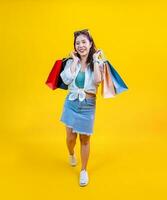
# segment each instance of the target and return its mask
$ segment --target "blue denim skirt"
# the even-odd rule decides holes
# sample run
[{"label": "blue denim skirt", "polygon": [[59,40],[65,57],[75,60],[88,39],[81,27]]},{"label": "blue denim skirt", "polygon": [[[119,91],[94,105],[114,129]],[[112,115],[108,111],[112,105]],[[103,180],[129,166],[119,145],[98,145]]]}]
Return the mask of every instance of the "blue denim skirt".
[{"label": "blue denim skirt", "polygon": [[68,98],[70,94],[70,92],[69,92],[66,97],[65,100],[62,114],[60,120],[62,122],[68,127],[72,128],[72,132],[89,135],[93,134],[94,128],[95,115],[96,107],[96,97],[86,98],[82,101],[78,100],[80,99],[78,98],[74,100],[69,100]]}]

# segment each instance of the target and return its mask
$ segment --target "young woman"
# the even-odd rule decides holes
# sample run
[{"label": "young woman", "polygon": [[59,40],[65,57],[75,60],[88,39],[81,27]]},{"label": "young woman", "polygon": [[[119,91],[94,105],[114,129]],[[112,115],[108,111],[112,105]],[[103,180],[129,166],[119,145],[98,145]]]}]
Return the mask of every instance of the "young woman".
[{"label": "young woman", "polygon": [[60,75],[64,83],[68,85],[68,90],[69,92],[66,97],[62,114],[60,121],[61,121],[65,124],[67,136],[66,141],[69,153],[69,161],[72,166],[75,166],[77,163],[76,157],[74,149],[76,142],[77,137],[77,133],[79,133],[80,140],[81,154],[82,168],[81,166],[80,176],[79,183],[80,181],[80,186],[84,186],[88,184],[89,180],[87,169],[87,165],[90,151],[90,137],[93,133],[96,105],[96,98],[97,90],[99,85],[103,79],[103,62],[98,58],[102,51],[97,51],[92,37],[88,29],[83,30],[74,32],[74,48],[75,50],[70,53],[72,59],[68,59],[64,68]]}]

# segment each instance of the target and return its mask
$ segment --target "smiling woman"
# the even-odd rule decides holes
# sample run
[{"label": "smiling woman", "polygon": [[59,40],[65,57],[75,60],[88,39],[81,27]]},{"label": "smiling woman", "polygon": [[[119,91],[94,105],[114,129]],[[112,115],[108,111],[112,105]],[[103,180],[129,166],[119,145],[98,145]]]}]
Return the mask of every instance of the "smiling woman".
[{"label": "smiling woman", "polygon": [[86,169],[89,155],[90,145],[90,137],[93,133],[95,116],[96,106],[96,95],[99,84],[102,80],[103,72],[100,68],[99,62],[98,58],[101,52],[96,49],[93,39],[88,30],[75,31],[74,35],[74,47],[75,51],[72,51],[70,55],[72,58],[67,61],[66,65],[60,75],[62,79],[68,86],[69,93],[66,97],[62,114],[60,121],[64,123],[66,127],[67,138],[66,138],[69,155],[69,160],[71,165],[75,166],[77,163],[74,151],[74,148],[76,143],[77,133],[79,133],[81,146],[81,155],[82,165],[80,175],[80,186],[84,186],[88,184],[89,179],[88,174]]}]

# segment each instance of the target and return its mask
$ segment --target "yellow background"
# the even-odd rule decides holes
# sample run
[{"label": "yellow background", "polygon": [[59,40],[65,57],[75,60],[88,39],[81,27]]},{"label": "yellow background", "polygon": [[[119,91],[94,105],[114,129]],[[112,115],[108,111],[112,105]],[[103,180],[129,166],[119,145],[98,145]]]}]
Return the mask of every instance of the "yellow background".
[{"label": "yellow background", "polygon": [[[99,0],[95,1],[66,1],[50,0],[46,1],[20,0],[0,0],[0,43],[1,49],[0,53],[1,59],[1,115],[0,148],[1,155],[0,164],[0,191],[1,199],[67,199],[126,199],[166,199],[167,195],[165,190],[167,175],[167,147],[166,143],[167,135],[166,120],[167,116],[166,73],[167,62],[166,50],[167,46],[166,7],[165,1],[120,1]],[[65,139],[66,135],[64,125],[59,121],[67,91],[58,89],[53,91],[44,83],[56,59],[60,59],[68,55],[73,48],[73,31],[89,28],[97,47],[102,49],[107,57],[129,87],[128,91],[122,93],[115,98],[109,99],[102,98],[99,87],[98,93],[96,114],[94,134],[91,139],[91,149],[88,167],[90,182],[88,186],[83,188],[79,188],[78,179],[81,165],[80,158],[80,144],[77,138],[76,153],[80,164],[75,168],[68,166],[68,154]]]}]

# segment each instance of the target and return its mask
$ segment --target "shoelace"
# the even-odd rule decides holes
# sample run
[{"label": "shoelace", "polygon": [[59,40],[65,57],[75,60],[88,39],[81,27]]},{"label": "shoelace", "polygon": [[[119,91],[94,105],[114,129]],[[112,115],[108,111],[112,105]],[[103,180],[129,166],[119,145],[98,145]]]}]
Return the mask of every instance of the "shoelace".
[{"label": "shoelace", "polygon": [[84,182],[86,177],[87,180],[88,176],[87,178],[87,172],[84,170],[80,172],[80,176],[81,174],[80,178],[81,182]]},{"label": "shoelace", "polygon": [[75,154],[73,155],[69,155],[69,158],[70,164],[73,164],[71,165],[75,164],[76,166],[77,162],[76,155]]}]

